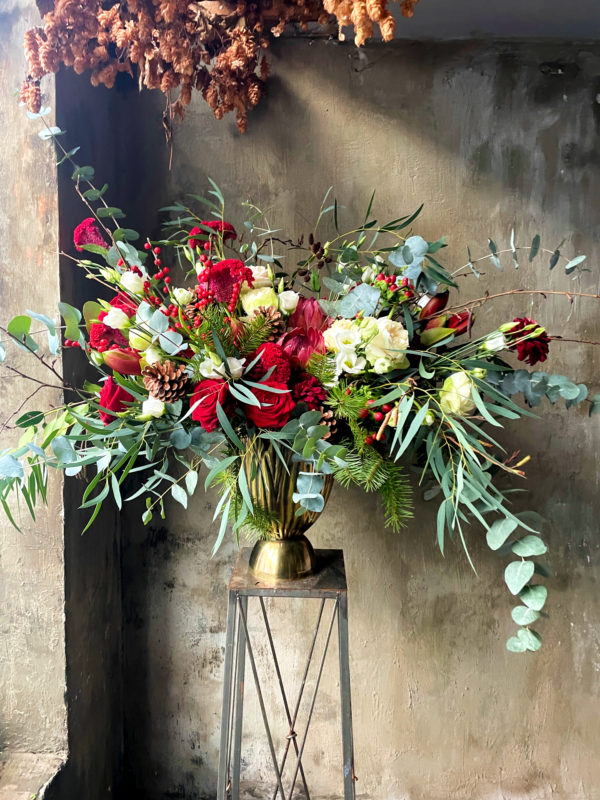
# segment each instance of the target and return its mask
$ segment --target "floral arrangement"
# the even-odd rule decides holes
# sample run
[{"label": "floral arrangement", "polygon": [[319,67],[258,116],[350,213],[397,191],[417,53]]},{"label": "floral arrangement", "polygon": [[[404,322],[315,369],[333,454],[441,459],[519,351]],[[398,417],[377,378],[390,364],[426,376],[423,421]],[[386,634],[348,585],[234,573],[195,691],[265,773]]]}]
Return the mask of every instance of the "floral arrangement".
[{"label": "floral arrangement", "polygon": [[[283,240],[266,222],[257,208],[247,203],[243,234],[226,220],[224,197],[214,182],[206,197],[192,196],[201,214],[182,203],[168,206],[164,237],[134,246],[139,234],[118,224],[123,212],[105,202],[106,189],[93,186],[93,168],[75,165],[72,152],[62,149],[62,159],[72,162],[75,186],[90,214],[74,231],[75,264],[104,288],[102,297],[79,308],[60,303],[63,323],[29,310],[2,327],[5,340],[35,358],[63,382],[55,363],[61,347],[78,349],[98,377],[72,388],[79,397],[59,409],[16,411],[12,418],[22,434],[15,448],[0,453],[0,502],[12,522],[11,492],[23,497],[32,515],[38,499],[44,500],[49,470],[57,468],[69,476],[87,474],[82,506],[91,510],[88,528],[110,495],[120,509],[124,501],[145,498],[143,521],[147,525],[169,497],[185,506],[197,487],[200,466],[208,467],[204,486],[217,485],[221,496],[214,516],[221,518],[215,549],[221,544],[229,522],[236,536],[244,530],[267,536],[273,520],[251,499],[242,460],[259,439],[271,444],[285,464],[284,453],[305,465],[298,478],[294,499],[301,513],[322,511],[326,478],[380,493],[387,526],[397,531],[411,516],[411,466],[427,499],[439,502],[435,535],[442,553],[447,536],[460,539],[467,553],[466,528],[480,525],[491,548],[511,557],[505,571],[505,583],[518,602],[511,614],[520,629],[507,643],[512,651],[538,650],[541,637],[531,628],[546,602],[547,588],[533,578],[545,570],[532,559],[545,553],[537,514],[512,512],[502,476],[522,477],[526,458],[508,454],[493,436],[507,422],[532,415],[543,399],[572,407],[588,401],[591,414],[600,411],[600,394],[589,400],[587,386],[539,369],[549,356],[552,338],[540,322],[518,314],[495,329],[475,333],[476,309],[495,295],[464,302],[456,294],[458,277],[480,278],[478,263],[486,259],[500,270],[505,252],[516,267],[521,250],[530,261],[548,255],[551,270],[563,259],[567,276],[577,272],[585,256],[565,260],[559,248],[545,251],[537,235],[529,246],[500,250],[490,238],[488,253],[450,274],[438,260],[446,240],[428,241],[411,231],[420,211],[381,224],[372,216],[372,197],[362,225],[340,233],[338,203],[325,201],[307,239]],[[41,345],[31,327],[38,322],[47,332],[47,346]],[[0,345],[3,367],[21,374]],[[286,268],[285,257],[299,253],[302,258]],[[319,231],[330,224],[329,241],[321,241]],[[60,131],[46,128],[46,138],[56,139]],[[531,295],[540,289],[500,293]]]},{"label": "floral arrangement", "polygon": [[[373,35],[374,23],[378,24],[383,40],[388,41],[394,37],[395,21],[386,0],[282,0],[274,3],[225,0],[155,0],[151,3],[142,0],[108,3],[103,0],[37,0],[44,24],[25,33],[24,49],[28,64],[28,73],[19,94],[31,112],[38,113],[42,106],[41,79],[47,74],[57,72],[61,65],[71,67],[79,74],[89,70],[92,84],[112,88],[118,73],[137,74],[140,86],[165,92],[167,103],[164,118],[169,137],[171,119],[182,118],[194,90],[199,90],[218,120],[227,112],[235,112],[239,131],[246,131],[248,109],[256,105],[263,94],[269,67],[264,55],[272,36],[279,37],[287,23],[295,23],[306,29],[310,21],[325,25],[337,19],[341,39],[343,26],[354,26],[356,44],[360,45]],[[401,0],[401,14],[411,18],[417,0]]]}]

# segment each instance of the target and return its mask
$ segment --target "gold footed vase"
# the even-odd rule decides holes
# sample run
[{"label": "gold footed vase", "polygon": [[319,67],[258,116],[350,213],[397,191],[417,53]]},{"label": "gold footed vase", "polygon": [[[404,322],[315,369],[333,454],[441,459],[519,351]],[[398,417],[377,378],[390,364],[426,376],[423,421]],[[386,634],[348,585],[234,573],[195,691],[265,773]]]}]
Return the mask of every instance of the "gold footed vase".
[{"label": "gold footed vase", "polygon": [[[300,506],[293,501],[298,473],[313,471],[311,464],[293,461],[291,451],[280,447],[287,470],[270,442],[257,438],[251,443],[243,458],[242,467],[245,471],[252,502],[274,517],[269,536],[256,542],[251,553],[249,565],[253,574],[262,579],[294,580],[311,576],[317,569],[316,557],[312,546],[304,534],[323,512],[306,512],[296,515]],[[330,494],[334,479],[327,475],[322,493],[326,504]]]}]

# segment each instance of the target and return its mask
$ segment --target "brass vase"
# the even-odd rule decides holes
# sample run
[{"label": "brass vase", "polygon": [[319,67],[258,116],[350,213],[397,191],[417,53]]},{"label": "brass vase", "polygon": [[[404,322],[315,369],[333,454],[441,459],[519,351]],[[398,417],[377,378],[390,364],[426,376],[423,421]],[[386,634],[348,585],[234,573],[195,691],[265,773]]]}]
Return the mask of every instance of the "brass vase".
[{"label": "brass vase", "polygon": [[[257,541],[251,553],[249,565],[252,572],[259,578],[290,580],[307,577],[314,573],[316,565],[315,552],[304,534],[322,512],[305,512],[297,516],[299,505],[293,501],[298,473],[312,471],[312,464],[292,461],[292,453],[287,448],[279,447],[288,470],[269,441],[257,438],[250,443],[242,462],[253,503],[272,515],[273,521],[271,530],[267,537]],[[322,494],[326,503],[331,491],[333,477],[326,476]]]}]

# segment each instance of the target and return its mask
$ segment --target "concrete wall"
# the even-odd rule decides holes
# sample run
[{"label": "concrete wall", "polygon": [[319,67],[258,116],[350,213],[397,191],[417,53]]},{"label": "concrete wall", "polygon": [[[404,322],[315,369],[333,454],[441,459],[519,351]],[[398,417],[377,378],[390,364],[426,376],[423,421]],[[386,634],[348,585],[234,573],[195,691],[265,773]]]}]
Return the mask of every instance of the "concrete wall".
[{"label": "concrete wall", "polygon": [[[349,224],[363,211],[374,187],[381,218],[411,211],[422,201],[427,204],[417,229],[427,237],[450,236],[444,262],[454,269],[465,262],[467,243],[475,254],[484,254],[488,235],[506,244],[513,222],[523,243],[538,231],[549,248],[568,235],[570,253],[588,252],[590,269],[574,282],[542,261],[497,273],[485,267],[484,287],[493,290],[534,287],[597,291],[600,86],[600,48],[592,46],[458,44],[369,46],[358,56],[353,47],[290,40],[275,47],[268,99],[251,115],[248,135],[239,137],[231,120],[217,123],[199,100],[176,133],[173,170],[162,186],[165,202],[205,188],[210,174],[231,201],[233,222],[241,217],[235,203],[248,198],[268,210],[271,222],[294,236],[309,231],[326,188],[333,184]],[[473,575],[457,547],[443,559],[436,549],[432,511],[417,496],[415,521],[397,537],[383,529],[383,516],[374,499],[337,489],[311,537],[316,546],[345,548],[350,589],[351,662],[359,797],[377,800],[483,800],[547,798],[589,800],[597,797],[600,775],[597,757],[600,654],[598,581],[600,572],[597,525],[598,427],[581,408],[567,413],[544,407],[542,417],[509,430],[508,444],[532,455],[527,497],[518,500],[548,517],[546,535],[551,545],[550,618],[541,625],[545,643],[539,655],[508,655],[503,646],[511,630],[509,596],[502,584],[503,561],[487,551],[477,528],[469,536],[479,575]],[[217,531],[210,521],[215,499],[200,492],[187,512],[171,507],[163,529],[140,530],[137,515],[126,515],[128,535],[124,548],[125,672],[125,752],[130,794],[150,798],[210,798],[215,793],[227,582],[237,548],[229,541],[213,560],[208,557]],[[329,672],[304,762],[316,797],[340,796],[337,685]],[[485,325],[524,313],[542,319],[552,333],[598,340],[598,308],[594,301],[522,298],[480,311]],[[245,742],[245,774],[258,798],[268,773],[268,754],[252,689],[248,689],[249,714]],[[598,391],[598,354],[593,348],[553,343],[550,369],[588,382]],[[313,614],[298,605],[272,613],[280,637],[294,625],[299,634],[283,644],[285,676],[301,663]],[[463,288],[465,298],[479,296],[483,287],[470,277]],[[158,169],[168,153],[157,149],[151,164]],[[256,641],[264,669],[265,642]]]}]

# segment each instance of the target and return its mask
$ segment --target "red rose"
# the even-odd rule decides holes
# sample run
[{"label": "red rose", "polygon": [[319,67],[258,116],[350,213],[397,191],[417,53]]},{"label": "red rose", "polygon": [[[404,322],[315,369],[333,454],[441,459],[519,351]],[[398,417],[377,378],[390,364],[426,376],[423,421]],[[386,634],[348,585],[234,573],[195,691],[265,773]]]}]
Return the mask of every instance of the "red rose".
[{"label": "red rose", "polygon": [[110,305],[121,310],[131,318],[137,313],[137,305],[127,294],[120,292],[110,301]]},{"label": "red rose", "polygon": [[214,431],[218,424],[217,409],[216,411],[217,401],[225,409],[230,400],[230,396],[228,384],[223,380],[206,379],[197,384],[194,388],[191,400],[191,404],[193,408],[192,415],[192,419],[200,423],[203,429],[209,432]]},{"label": "red rose", "polygon": [[[128,392],[111,377],[109,377],[105,382],[100,392],[99,398],[100,406],[105,409],[119,413],[126,410],[125,402],[130,402],[134,400],[131,394]],[[104,424],[107,425],[116,417],[100,408],[99,415]]]},{"label": "red rose", "polygon": [[253,393],[261,403],[261,407],[250,405],[244,405],[245,416],[258,427],[265,428],[282,428],[288,421],[291,412],[295,404],[285,384],[276,383],[269,380],[263,385],[285,391],[275,392],[259,389],[253,389]]},{"label": "red rose", "polygon": [[131,348],[122,349],[118,347],[113,347],[106,352],[104,358],[104,363],[110,368],[122,375],[137,375],[141,374],[140,359],[140,354]]},{"label": "red rose", "polygon": [[98,245],[106,248],[107,244],[103,237],[101,232],[94,218],[85,218],[74,230],[73,235],[73,239],[75,246],[78,251],[82,251],[84,245],[91,244]]}]

